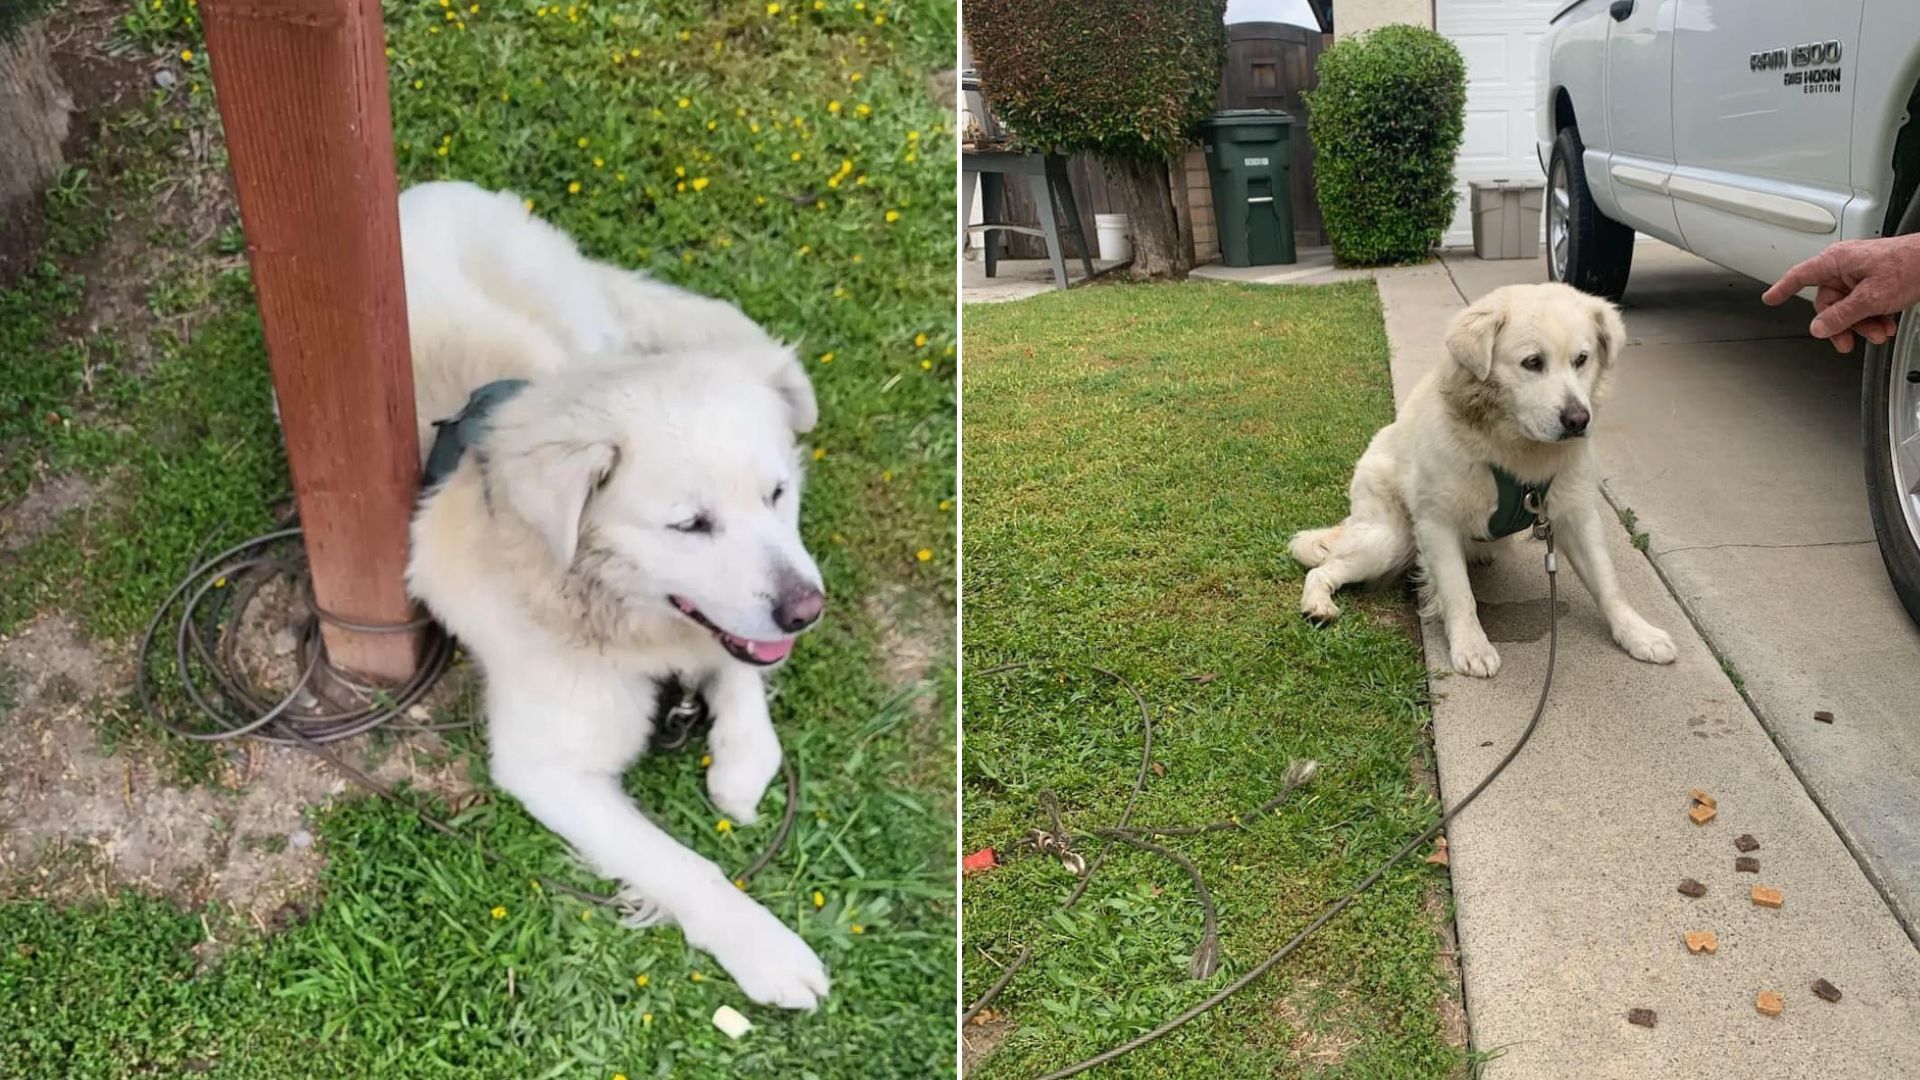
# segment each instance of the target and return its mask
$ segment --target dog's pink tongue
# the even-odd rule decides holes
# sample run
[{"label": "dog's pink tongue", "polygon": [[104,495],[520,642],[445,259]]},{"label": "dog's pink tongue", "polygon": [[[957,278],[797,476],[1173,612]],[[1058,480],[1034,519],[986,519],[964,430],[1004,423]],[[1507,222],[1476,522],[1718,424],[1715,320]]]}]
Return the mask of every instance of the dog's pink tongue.
[{"label": "dog's pink tongue", "polygon": [[788,638],[775,641],[746,641],[747,650],[754,659],[763,663],[771,663],[779,661],[787,657],[794,647],[795,639]]}]

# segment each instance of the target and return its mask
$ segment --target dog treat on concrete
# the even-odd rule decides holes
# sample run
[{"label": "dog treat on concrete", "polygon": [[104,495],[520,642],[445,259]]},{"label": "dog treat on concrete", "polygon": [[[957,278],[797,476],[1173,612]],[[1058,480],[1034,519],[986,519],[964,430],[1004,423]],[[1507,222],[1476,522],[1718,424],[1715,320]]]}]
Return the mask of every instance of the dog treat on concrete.
[{"label": "dog treat on concrete", "polygon": [[1761,844],[1750,834],[1743,834],[1733,839],[1734,846],[1743,853],[1748,853],[1758,849]]},{"label": "dog treat on concrete", "polygon": [[1705,885],[1695,879],[1687,878],[1681,881],[1678,886],[1678,891],[1682,894],[1690,897],[1697,898],[1705,895],[1707,890]]},{"label": "dog treat on concrete", "polygon": [[1695,954],[1703,952],[1713,954],[1717,952],[1717,936],[1712,930],[1688,932],[1684,934],[1684,941],[1689,952]]},{"label": "dog treat on concrete", "polygon": [[1812,991],[1817,997],[1829,1002],[1839,1002],[1842,997],[1841,991],[1825,978],[1819,978],[1812,985]]},{"label": "dog treat on concrete", "polygon": [[1762,991],[1756,994],[1755,1003],[1756,1010],[1766,1016],[1778,1016],[1783,1011],[1784,1003],[1782,996],[1778,993],[1773,991]]},{"label": "dog treat on concrete", "polygon": [[1829,724],[1834,723],[1834,716],[1832,712],[1824,710],[1814,712],[1814,719],[1818,722]]},{"label": "dog treat on concrete", "polygon": [[1783,896],[1781,890],[1756,884],[1752,889],[1751,894],[1752,902],[1756,905],[1776,909],[1781,907],[1783,903]]},{"label": "dog treat on concrete", "polygon": [[1702,804],[1696,804],[1689,812],[1689,817],[1696,825],[1704,825],[1713,819],[1716,815],[1715,808]]},{"label": "dog treat on concrete", "polygon": [[1698,788],[1689,790],[1689,795],[1694,802],[1710,809],[1717,809],[1717,802],[1712,796]]},{"label": "dog treat on concrete", "polygon": [[1736,872],[1758,873],[1760,868],[1759,859],[1749,856],[1740,856],[1736,858],[1735,866]]},{"label": "dog treat on concrete", "polygon": [[1630,1008],[1627,1013],[1628,1023],[1647,1028],[1654,1028],[1658,1017],[1653,1010],[1645,1008]]}]

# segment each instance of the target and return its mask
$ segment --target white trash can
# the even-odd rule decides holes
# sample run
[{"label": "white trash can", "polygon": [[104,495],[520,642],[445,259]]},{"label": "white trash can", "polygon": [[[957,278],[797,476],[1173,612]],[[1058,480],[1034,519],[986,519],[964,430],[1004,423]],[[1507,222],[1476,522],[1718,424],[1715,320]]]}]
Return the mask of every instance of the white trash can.
[{"label": "white trash can", "polygon": [[1096,214],[1095,219],[1099,257],[1102,261],[1124,262],[1133,258],[1130,237],[1130,220],[1126,214]]},{"label": "white trash can", "polygon": [[1545,184],[1540,181],[1497,180],[1470,182],[1473,244],[1476,255],[1482,259],[1532,259],[1538,257]]}]

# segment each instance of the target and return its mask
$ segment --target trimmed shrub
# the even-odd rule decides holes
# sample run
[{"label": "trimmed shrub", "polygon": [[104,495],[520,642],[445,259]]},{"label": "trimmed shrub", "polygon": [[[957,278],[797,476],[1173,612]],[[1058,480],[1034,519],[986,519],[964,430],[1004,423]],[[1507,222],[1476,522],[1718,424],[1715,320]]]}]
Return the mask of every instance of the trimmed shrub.
[{"label": "trimmed shrub", "polygon": [[1196,123],[1214,110],[1226,53],[1223,0],[968,0],[962,6],[963,22],[986,98],[1023,147],[1037,150],[1086,151],[1105,156],[1166,160],[1182,152]]},{"label": "trimmed shrub", "polygon": [[1319,87],[1307,95],[1315,150],[1319,204],[1337,261],[1352,265],[1380,265],[1424,260],[1438,243],[1455,209],[1454,164],[1462,133],[1466,92],[1464,64],[1455,46],[1433,30],[1394,24],[1336,43],[1319,57]]}]

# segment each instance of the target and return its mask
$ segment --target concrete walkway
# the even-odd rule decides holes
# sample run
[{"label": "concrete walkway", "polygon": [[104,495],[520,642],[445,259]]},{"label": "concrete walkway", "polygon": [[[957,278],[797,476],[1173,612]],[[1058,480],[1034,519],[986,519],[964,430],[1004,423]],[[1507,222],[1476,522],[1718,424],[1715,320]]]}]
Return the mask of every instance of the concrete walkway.
[{"label": "concrete walkway", "polygon": [[[1630,340],[1614,398],[1596,420],[1608,494],[1653,535],[1651,562],[1617,532],[1613,551],[1626,589],[1645,616],[1674,632],[1682,655],[1672,668],[1638,664],[1615,647],[1578,579],[1561,574],[1561,647],[1554,697],[1528,751],[1449,830],[1468,1015],[1476,1049],[1500,1053],[1485,1075],[1527,1080],[1611,1078],[1908,1077],[1920,1062],[1920,956],[1888,902],[1914,903],[1912,831],[1920,821],[1920,640],[1887,594],[1861,510],[1853,361],[1834,362],[1802,339],[1805,310],[1768,311],[1753,299],[1759,287],[1659,245],[1642,245],[1626,311]],[[1537,543],[1521,543],[1474,577],[1487,628],[1505,660],[1495,680],[1435,677],[1435,736],[1443,798],[1456,800],[1497,761],[1525,725],[1546,664],[1546,586]],[[1540,279],[1537,264],[1450,262],[1379,274],[1398,394],[1447,356],[1438,341],[1446,321],[1471,298],[1508,281]],[[1747,832],[1759,839],[1760,874],[1735,873],[1733,837]],[[1720,816],[1705,827],[1687,821],[1689,787],[1716,795]],[[1706,928],[1719,934],[1717,955],[1688,955],[1680,934]],[[1703,629],[1745,680],[1754,708],[1742,699],[1702,635]],[[1765,910],[1748,901],[1754,883],[1782,889],[1785,907]],[[1783,1016],[1758,1016],[1753,995],[1771,988],[1786,998]],[[1443,633],[1427,626],[1427,658],[1438,672],[1447,668]],[[1829,978],[1846,996],[1830,1005],[1808,991],[1814,978]],[[1634,1006],[1658,1011],[1653,1031],[1625,1023]],[[1683,876],[1709,886],[1697,901],[1676,892]],[[1832,709],[1839,723],[1814,726],[1812,709]]]}]

